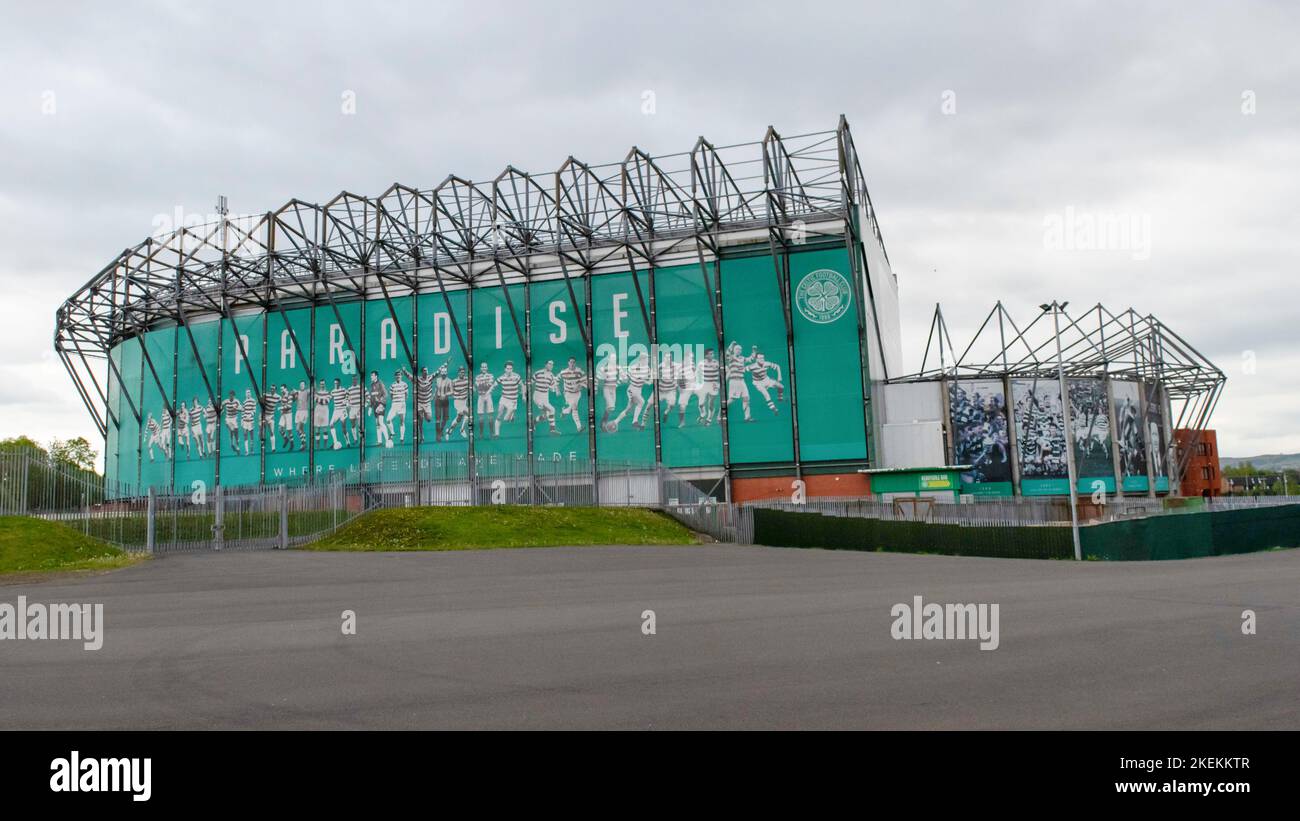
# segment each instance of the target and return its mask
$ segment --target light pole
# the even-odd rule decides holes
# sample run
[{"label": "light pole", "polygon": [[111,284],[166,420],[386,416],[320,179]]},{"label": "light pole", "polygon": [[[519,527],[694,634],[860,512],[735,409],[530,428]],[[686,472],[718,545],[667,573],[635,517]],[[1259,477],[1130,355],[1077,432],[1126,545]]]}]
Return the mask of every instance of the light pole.
[{"label": "light pole", "polygon": [[1082,560],[1081,546],[1078,519],[1078,501],[1076,468],[1073,456],[1072,437],[1070,429],[1069,398],[1063,366],[1063,357],[1060,337],[1059,316],[1069,302],[1059,303],[1054,300],[1051,304],[1039,305],[1044,312],[1052,311],[1057,357],[1059,387],[1062,405],[1063,438],[1066,457],[1070,499],[1072,537],[1075,559]]}]

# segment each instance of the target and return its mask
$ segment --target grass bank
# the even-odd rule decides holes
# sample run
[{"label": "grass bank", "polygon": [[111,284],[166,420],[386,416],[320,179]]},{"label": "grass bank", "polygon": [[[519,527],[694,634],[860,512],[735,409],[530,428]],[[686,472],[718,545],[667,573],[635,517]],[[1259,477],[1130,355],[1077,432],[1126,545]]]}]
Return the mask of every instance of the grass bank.
[{"label": "grass bank", "polygon": [[0,516],[0,577],[17,574],[112,569],[132,564],[141,559],[110,545],[86,536],[81,532],[63,524],[22,516]]},{"label": "grass bank", "polygon": [[695,543],[694,535],[677,521],[661,513],[642,509],[575,507],[486,506],[482,507],[428,507],[377,510],[359,517],[330,536],[309,545],[305,549],[329,551],[379,551],[464,550],[503,547],[540,547],[570,545],[663,545]]}]

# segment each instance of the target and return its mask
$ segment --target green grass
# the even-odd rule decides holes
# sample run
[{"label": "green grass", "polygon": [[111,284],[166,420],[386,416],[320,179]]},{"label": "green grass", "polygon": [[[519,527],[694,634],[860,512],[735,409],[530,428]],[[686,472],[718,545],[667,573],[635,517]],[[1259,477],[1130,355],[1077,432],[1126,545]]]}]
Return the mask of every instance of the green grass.
[{"label": "green grass", "polygon": [[332,535],[306,546],[306,550],[351,551],[467,550],[500,547],[539,547],[569,545],[662,545],[695,543],[695,536],[676,520],[658,512],[641,509],[563,507],[492,506],[488,507],[428,507],[377,510],[359,517]]},{"label": "green grass", "polygon": [[[131,545],[141,549],[146,545],[147,521],[143,511],[116,514],[112,513],[64,520],[69,527],[78,531],[86,530],[91,537],[119,544]],[[211,540],[216,515],[206,507],[192,510],[161,510],[157,515],[155,537],[157,545],[164,547],[175,542],[203,542]],[[279,533],[279,512],[241,512],[231,507],[225,513],[225,534],[227,539],[273,538]],[[292,537],[323,532],[331,527],[336,518],[332,510],[318,511],[290,511],[288,517],[288,535]],[[346,511],[339,509],[337,519],[347,518]]]},{"label": "green grass", "polygon": [[138,559],[112,546],[89,537],[67,525],[21,516],[0,516],[0,575],[117,568],[135,563]]}]

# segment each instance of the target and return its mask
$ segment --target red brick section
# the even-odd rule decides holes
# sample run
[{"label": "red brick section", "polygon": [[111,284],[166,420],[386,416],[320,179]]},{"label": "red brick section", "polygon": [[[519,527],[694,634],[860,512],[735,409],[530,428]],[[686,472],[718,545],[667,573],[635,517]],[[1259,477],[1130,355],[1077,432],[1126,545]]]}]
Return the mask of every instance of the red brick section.
[{"label": "red brick section", "polygon": [[[808,475],[804,477],[807,498],[826,497],[868,497],[870,493],[869,475],[854,473],[840,474]],[[732,480],[733,501],[740,502],[768,499],[789,499],[793,491],[792,486],[795,476],[751,478],[736,478]]]},{"label": "red brick section", "polygon": [[1200,431],[1198,437],[1196,431],[1189,429],[1175,429],[1174,436],[1180,455],[1190,450],[1190,456],[1180,488],[1182,495],[1187,497],[1200,496],[1218,496],[1222,494],[1223,479],[1219,463],[1219,455],[1216,432],[1212,430]]}]

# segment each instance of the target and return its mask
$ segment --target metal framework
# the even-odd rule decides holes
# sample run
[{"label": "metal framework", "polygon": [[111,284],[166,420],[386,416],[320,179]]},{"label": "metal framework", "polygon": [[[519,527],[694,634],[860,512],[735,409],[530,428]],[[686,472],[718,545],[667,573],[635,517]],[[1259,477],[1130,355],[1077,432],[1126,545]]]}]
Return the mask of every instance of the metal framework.
[{"label": "metal framework", "polygon": [[[1143,315],[1130,308],[1116,313],[1100,304],[1073,314],[1061,308],[1060,348],[1066,377],[1140,380],[1159,383],[1167,396],[1170,429],[1185,428],[1194,431],[1190,443],[1177,454],[1175,478],[1182,476],[1201,431],[1206,428],[1227,380],[1224,373],[1172,329],[1150,314]],[[984,319],[971,341],[960,351],[953,345],[940,305],[935,306],[920,372],[890,381],[908,382],[963,378],[1057,378],[1056,334],[1049,305],[1022,328],[999,301]],[[931,364],[931,356],[937,357],[937,367]]]},{"label": "metal framework", "polygon": [[[222,387],[220,333],[216,374],[204,368],[190,325],[198,320],[233,322],[236,315],[254,308],[267,315],[309,305],[338,314],[338,303],[382,297],[399,330],[400,348],[416,372],[418,324],[408,338],[393,306],[393,296],[433,292],[448,301],[448,291],[529,283],[540,274],[551,281],[563,277],[576,315],[583,317],[588,373],[593,369],[590,274],[603,270],[636,271],[640,317],[654,343],[653,269],[665,257],[694,256],[709,295],[720,351],[723,343],[720,281],[715,263],[730,234],[764,232],[781,279],[784,251],[820,237],[833,237],[848,244],[858,296],[860,332],[874,310],[859,232],[868,232],[884,247],[847,122],[842,116],[834,130],[783,137],[770,127],[760,141],[718,147],[701,136],[689,152],[653,156],[634,146],[619,163],[591,165],[570,156],[554,173],[534,175],[509,166],[486,184],[451,175],[430,190],[395,184],[373,198],[345,191],[321,205],[293,199],[273,211],[177,229],[124,249],[57,309],[54,346],[102,436],[128,412],[140,423],[143,416],[110,353],[116,345],[139,343],[145,383],[155,383],[165,401],[175,393],[164,386],[142,336],[148,330],[176,326],[178,349],[193,352],[209,400],[218,405]],[[529,352],[527,298],[521,311],[504,288],[514,331]],[[315,384],[309,348],[285,321],[310,384]],[[451,310],[455,342],[473,368],[467,333]],[[246,351],[239,351],[250,388],[260,402],[261,385]],[[781,295],[789,334],[790,295],[787,281]],[[359,358],[364,341],[347,338],[344,345]],[[112,386],[124,401],[118,409],[108,403]],[[728,465],[724,403],[723,462]],[[863,379],[863,402],[869,403],[868,381]],[[588,402],[589,422],[594,421],[594,402]]]}]

